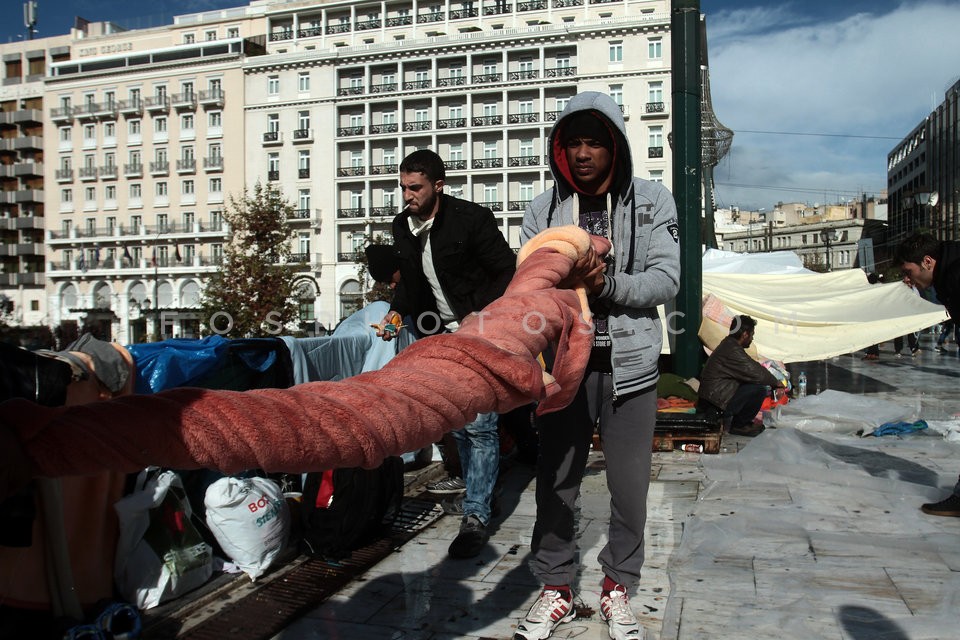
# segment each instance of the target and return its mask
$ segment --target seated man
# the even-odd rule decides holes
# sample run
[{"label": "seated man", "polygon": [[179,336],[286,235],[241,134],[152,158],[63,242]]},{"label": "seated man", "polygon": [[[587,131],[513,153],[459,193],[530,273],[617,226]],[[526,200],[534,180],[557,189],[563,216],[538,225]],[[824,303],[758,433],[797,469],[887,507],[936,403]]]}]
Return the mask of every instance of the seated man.
[{"label": "seated man", "polygon": [[751,345],[754,336],[756,321],[747,315],[735,316],[731,324],[729,335],[723,339],[707,360],[701,373],[699,392],[700,409],[718,411],[722,413],[724,429],[735,435],[756,436],[764,429],[763,425],[753,426],[753,420],[758,412],[767,393],[766,387],[776,388],[782,385],[773,374],[747,354],[745,350]]}]

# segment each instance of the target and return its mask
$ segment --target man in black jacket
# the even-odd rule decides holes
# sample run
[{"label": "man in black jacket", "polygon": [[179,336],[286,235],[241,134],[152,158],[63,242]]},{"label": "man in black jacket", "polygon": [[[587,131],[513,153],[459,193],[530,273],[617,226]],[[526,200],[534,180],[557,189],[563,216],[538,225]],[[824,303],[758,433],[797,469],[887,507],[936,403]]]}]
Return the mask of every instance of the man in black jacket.
[{"label": "man in black jacket", "polygon": [[[893,260],[900,268],[906,283],[915,285],[920,290],[933,288],[937,301],[945,306],[951,318],[955,321],[960,320],[960,241],[939,241],[932,234],[918,232],[910,236],[900,244]],[[923,512],[931,515],[960,517],[960,479],[949,496],[938,503],[928,503],[921,506]]]},{"label": "man in black jacket", "polygon": [[735,316],[731,324],[729,335],[723,339],[707,360],[702,370],[698,395],[702,405],[705,401],[708,409],[714,407],[722,413],[724,426],[734,435],[756,436],[764,429],[762,425],[754,427],[752,423],[760,408],[767,393],[766,387],[777,388],[781,386],[780,381],[764,367],[748,355],[745,350],[751,345],[754,336],[756,321],[748,315]]},{"label": "man in black jacket", "polygon": [[[443,161],[434,151],[423,149],[409,154],[400,165],[400,186],[406,207],[392,222],[393,239],[399,259],[400,278],[389,310],[377,334],[389,341],[394,335],[404,317],[412,317],[417,333],[427,335],[456,330],[462,320],[502,295],[515,272],[517,257],[504,238],[490,209],[444,194],[445,172]],[[476,557],[488,540],[487,527],[491,513],[491,501],[499,467],[498,414],[479,414],[475,421],[453,434],[456,441],[466,489],[460,533],[448,548],[451,556],[465,558]]]}]

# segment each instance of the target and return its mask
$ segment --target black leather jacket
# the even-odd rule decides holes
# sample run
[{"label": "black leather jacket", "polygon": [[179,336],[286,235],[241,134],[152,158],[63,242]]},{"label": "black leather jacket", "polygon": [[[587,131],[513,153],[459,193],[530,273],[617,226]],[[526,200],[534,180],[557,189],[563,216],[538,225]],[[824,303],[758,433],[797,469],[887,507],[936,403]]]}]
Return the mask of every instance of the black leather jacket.
[{"label": "black leather jacket", "polygon": [[[516,269],[516,256],[501,232],[491,209],[441,193],[441,204],[429,233],[433,262],[441,287],[459,321],[471,312],[478,311],[503,294]],[[410,231],[408,220],[410,212],[404,209],[393,221],[392,227],[395,247],[399,257],[401,278],[395,290],[391,308],[402,315],[416,319],[426,313],[437,313],[436,301],[422,267],[421,240]],[[429,334],[436,323],[425,319],[420,325]]]}]

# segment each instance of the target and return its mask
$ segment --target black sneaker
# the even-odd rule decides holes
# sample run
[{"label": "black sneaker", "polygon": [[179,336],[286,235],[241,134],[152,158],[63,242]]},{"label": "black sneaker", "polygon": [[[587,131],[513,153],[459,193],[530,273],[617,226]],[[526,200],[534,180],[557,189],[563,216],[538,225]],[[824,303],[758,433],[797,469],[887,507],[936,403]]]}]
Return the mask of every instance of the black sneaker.
[{"label": "black sneaker", "polygon": [[477,556],[486,544],[489,538],[485,525],[475,515],[470,515],[463,518],[458,536],[454,540],[449,547],[448,552],[450,556],[457,558],[471,558]]},{"label": "black sneaker", "polygon": [[960,517],[960,496],[953,494],[947,498],[937,503],[929,503],[921,505],[921,511],[930,515],[954,517]]}]

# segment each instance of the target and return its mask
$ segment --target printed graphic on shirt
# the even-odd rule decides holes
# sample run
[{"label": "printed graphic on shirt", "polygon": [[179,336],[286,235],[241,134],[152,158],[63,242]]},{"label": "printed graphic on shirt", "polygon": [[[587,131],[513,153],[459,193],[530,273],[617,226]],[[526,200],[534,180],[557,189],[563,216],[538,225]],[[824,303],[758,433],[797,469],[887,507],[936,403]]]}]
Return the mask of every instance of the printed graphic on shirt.
[{"label": "printed graphic on shirt", "polygon": [[673,238],[675,243],[679,244],[679,228],[677,223],[672,223],[668,225],[668,231]]}]

